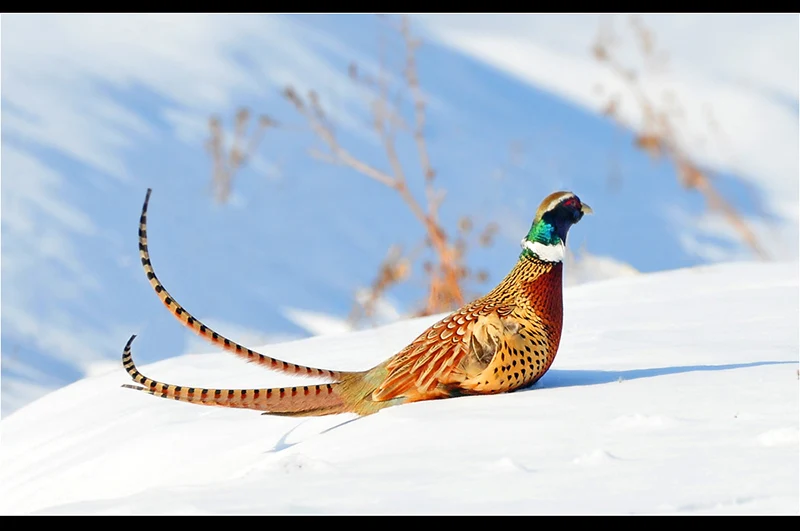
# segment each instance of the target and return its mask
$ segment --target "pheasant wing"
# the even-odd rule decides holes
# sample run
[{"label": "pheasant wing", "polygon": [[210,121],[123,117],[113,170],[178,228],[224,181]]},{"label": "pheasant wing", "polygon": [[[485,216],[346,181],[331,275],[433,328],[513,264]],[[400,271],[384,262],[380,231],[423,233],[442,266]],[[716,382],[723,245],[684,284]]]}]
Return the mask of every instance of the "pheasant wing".
[{"label": "pheasant wing", "polygon": [[402,397],[412,401],[450,396],[459,383],[481,372],[493,357],[503,333],[501,319],[512,312],[514,305],[499,305],[476,301],[436,323],[428,329],[387,363],[386,368],[387,374],[384,380],[372,394],[372,400],[379,401]]}]

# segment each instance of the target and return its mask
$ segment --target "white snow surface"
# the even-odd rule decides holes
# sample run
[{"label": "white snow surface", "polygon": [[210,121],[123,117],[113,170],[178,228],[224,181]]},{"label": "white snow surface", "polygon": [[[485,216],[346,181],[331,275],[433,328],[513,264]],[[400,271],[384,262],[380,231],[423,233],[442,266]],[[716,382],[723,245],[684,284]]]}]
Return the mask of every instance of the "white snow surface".
[{"label": "white snow surface", "polygon": [[[119,387],[130,380],[121,365],[50,393],[0,421],[0,511],[4,513],[158,514],[411,513],[634,514],[639,513],[798,514],[800,507],[800,385],[798,369],[798,263],[736,263],[625,277],[566,288],[564,337],[553,367],[533,388],[508,394],[431,401],[393,407],[363,419],[351,414],[299,419],[263,416],[254,411],[206,407],[169,401]],[[365,369],[393,354],[439,317],[405,321],[371,330],[269,345],[262,351],[292,361],[331,368]],[[207,354],[185,355],[140,367],[146,375],[175,384],[214,387],[283,386],[312,380],[276,375],[220,351]],[[134,353],[159,347],[143,335],[134,344]]]}]

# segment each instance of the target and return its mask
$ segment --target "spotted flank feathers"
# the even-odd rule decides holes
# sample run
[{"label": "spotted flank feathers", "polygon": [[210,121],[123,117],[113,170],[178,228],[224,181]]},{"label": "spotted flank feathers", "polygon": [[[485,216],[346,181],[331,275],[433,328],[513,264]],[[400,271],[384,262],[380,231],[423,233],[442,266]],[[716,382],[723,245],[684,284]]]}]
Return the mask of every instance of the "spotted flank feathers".
[{"label": "spotted flank feathers", "polygon": [[330,383],[284,388],[245,389],[203,389],[163,383],[149,378],[140,373],[133,362],[131,348],[135,335],[130,338],[123,351],[123,366],[136,384],[122,386],[174,400],[204,405],[258,410],[270,415],[311,416],[348,412],[367,415],[389,406],[417,401],[474,394],[490,394],[512,391],[535,383],[550,367],[558,350],[562,327],[562,257],[568,229],[592,210],[570,192],[557,192],[545,198],[537,213],[519,259],[508,275],[488,294],[462,307],[433,325],[398,353],[371,369],[361,372],[344,372],[298,365],[258,353],[215,332],[188,313],[167,291],[158,279],[152,266],[147,245],[146,215],[151,192],[148,188],[140,219],[139,247],[142,264],[151,286],[173,316],[203,338],[245,360],[284,373],[328,379]]}]

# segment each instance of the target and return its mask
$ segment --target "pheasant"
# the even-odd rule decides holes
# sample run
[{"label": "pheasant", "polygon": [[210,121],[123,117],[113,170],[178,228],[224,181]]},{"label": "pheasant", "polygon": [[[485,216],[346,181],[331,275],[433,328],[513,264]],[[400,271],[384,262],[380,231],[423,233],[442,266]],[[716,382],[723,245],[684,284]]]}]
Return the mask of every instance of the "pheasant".
[{"label": "pheasant", "polygon": [[123,366],[137,385],[123,384],[128,388],[179,401],[205,405],[258,410],[270,415],[295,416],[316,416],[349,412],[367,416],[390,406],[431,399],[508,392],[534,384],[546,373],[555,359],[562,333],[562,268],[568,230],[592,209],[571,192],[555,192],[546,197],[539,206],[529,232],[521,241],[522,250],[518,260],[506,277],[488,294],[469,303],[435,323],[394,356],[364,372],[348,372],[322,369],[294,364],[253,351],[213,331],[190,314],[166,291],[153,270],[147,244],[146,217],[151,190],[148,189],[140,218],[139,245],[141,261],[149,282],[162,302],[176,319],[210,342],[250,362],[284,373],[325,378],[331,383],[279,388],[247,389],[204,389],[163,383],[142,375],[132,360],[131,347],[135,334],[128,340],[122,355]]}]

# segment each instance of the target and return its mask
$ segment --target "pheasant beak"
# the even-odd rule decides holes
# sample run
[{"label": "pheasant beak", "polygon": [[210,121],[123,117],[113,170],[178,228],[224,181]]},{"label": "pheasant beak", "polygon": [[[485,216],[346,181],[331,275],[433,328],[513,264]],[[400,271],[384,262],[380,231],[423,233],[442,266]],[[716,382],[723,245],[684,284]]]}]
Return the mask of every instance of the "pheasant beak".
[{"label": "pheasant beak", "polygon": [[582,202],[581,211],[584,215],[587,214],[593,214],[593,209],[587,204]]}]

